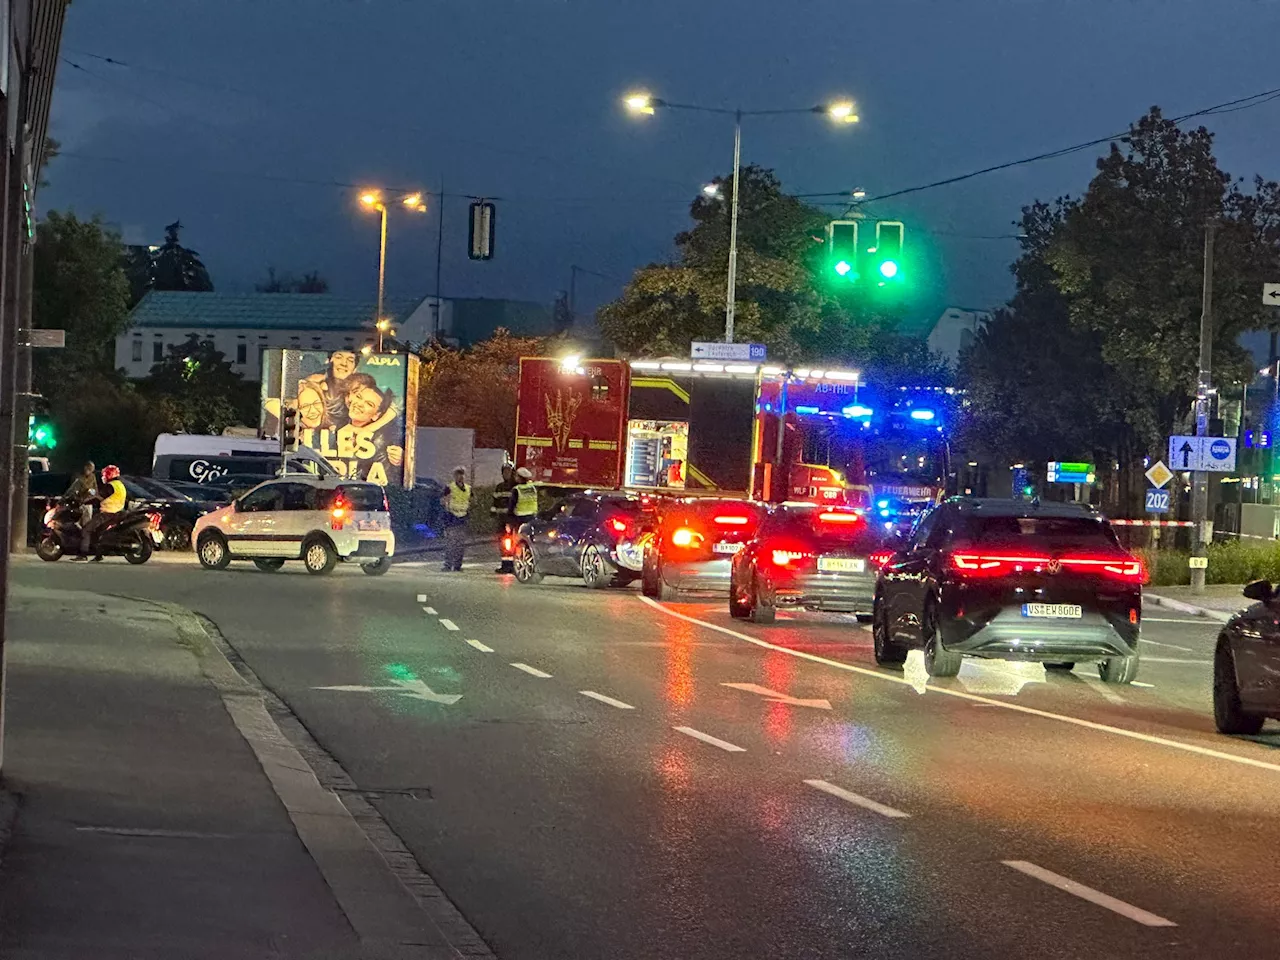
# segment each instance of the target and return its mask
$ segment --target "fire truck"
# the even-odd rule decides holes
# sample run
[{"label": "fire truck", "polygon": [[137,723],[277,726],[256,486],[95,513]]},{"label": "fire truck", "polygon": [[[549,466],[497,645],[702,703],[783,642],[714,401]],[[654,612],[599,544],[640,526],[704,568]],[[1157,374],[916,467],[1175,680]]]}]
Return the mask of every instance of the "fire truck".
[{"label": "fire truck", "polygon": [[531,358],[522,359],[515,462],[532,470],[535,480],[547,486],[627,489],[688,496],[701,494],[736,495],[762,501],[806,500],[856,505],[889,526],[905,523],[948,492],[952,479],[949,436],[956,409],[955,392],[935,387],[885,388],[866,383],[858,372],[851,370],[678,360],[587,360]]}]

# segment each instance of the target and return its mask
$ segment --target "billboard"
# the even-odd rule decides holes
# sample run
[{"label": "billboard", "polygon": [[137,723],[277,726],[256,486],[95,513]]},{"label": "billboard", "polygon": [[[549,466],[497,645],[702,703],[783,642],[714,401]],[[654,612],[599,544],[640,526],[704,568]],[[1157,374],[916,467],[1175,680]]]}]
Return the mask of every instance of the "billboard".
[{"label": "billboard", "polygon": [[298,441],[323,456],[343,477],[394,486],[413,486],[413,446],[416,424],[417,356],[402,354],[362,354],[351,350],[321,351],[270,349],[264,355],[261,401],[260,432],[263,437],[278,437],[280,412],[283,406],[296,407]]},{"label": "billboard", "polygon": [[528,467],[537,482],[556,485],[620,487],[629,389],[629,365],[616,360],[580,360],[573,367],[551,358],[522,358],[520,362],[520,388],[518,401],[515,461],[517,467]]}]

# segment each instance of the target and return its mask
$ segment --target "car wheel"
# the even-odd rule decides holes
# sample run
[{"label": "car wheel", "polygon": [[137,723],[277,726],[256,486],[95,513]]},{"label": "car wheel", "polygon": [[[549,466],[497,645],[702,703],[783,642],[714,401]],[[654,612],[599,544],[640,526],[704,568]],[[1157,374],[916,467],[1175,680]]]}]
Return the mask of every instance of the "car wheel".
[{"label": "car wheel", "polygon": [[646,552],[645,560],[642,567],[641,580],[641,585],[642,595],[653,598],[658,596],[658,589],[653,562],[649,560],[650,552]]},{"label": "car wheel", "polygon": [[926,671],[930,677],[939,678],[953,677],[957,675],[963,662],[963,654],[947,650],[942,643],[938,626],[936,607],[931,602],[926,608],[924,621],[924,656]]},{"label": "car wheel", "polygon": [[379,576],[386,573],[390,568],[392,559],[388,556],[384,556],[375,561],[368,563],[361,563],[361,569],[366,575],[373,576]]},{"label": "car wheel", "polygon": [[230,561],[230,555],[226,541],[220,533],[214,532],[208,532],[201,535],[197,545],[197,556],[202,567],[213,570],[220,570],[225,568]]},{"label": "car wheel", "polygon": [[317,536],[306,542],[303,547],[303,559],[304,567],[308,573],[315,575],[321,575],[329,573],[337,563],[337,553],[327,540]]},{"label": "car wheel", "polygon": [[580,572],[585,585],[591,589],[601,589],[608,586],[612,578],[608,568],[608,564],[601,549],[594,545],[588,545],[583,552],[580,564]]},{"label": "car wheel", "polygon": [[283,566],[285,561],[281,559],[258,558],[253,561],[256,567],[263,572],[275,572],[280,570]]},{"label": "car wheel", "polygon": [[127,562],[134,565],[145,564],[151,557],[154,551],[154,542],[149,532],[143,530],[138,532],[134,542],[125,550],[123,554]]},{"label": "car wheel", "polygon": [[737,619],[744,619],[748,617],[750,610],[749,605],[741,601],[738,596],[739,590],[736,582],[731,578],[729,589],[729,613],[732,618]]},{"label": "car wheel", "polygon": [[1139,659],[1138,655],[1131,656],[1107,658],[1099,663],[1099,674],[1102,681],[1109,684],[1129,684],[1138,677]]},{"label": "car wheel", "polygon": [[63,548],[61,543],[58,538],[52,535],[48,535],[40,540],[36,550],[37,554],[41,560],[48,562],[55,562],[63,556]]},{"label": "car wheel", "polygon": [[186,551],[191,549],[192,525],[184,520],[175,519],[162,526],[161,531],[163,538],[163,549],[177,551]]},{"label": "car wheel", "polygon": [[678,599],[679,595],[679,591],[667,583],[663,577],[660,570],[658,573],[658,591],[657,598],[663,602],[672,602]]},{"label": "car wheel", "polygon": [[751,607],[749,616],[752,622],[758,624],[772,624],[776,618],[775,596],[771,588],[761,584],[757,577],[754,582]]},{"label": "car wheel", "polygon": [[904,663],[908,652],[907,646],[892,638],[890,633],[887,609],[881,597],[877,596],[873,608],[873,621],[872,628],[874,655],[876,663],[883,666],[899,666]]},{"label": "car wheel", "polygon": [[1213,679],[1213,704],[1215,725],[1219,733],[1234,735],[1253,735],[1259,733],[1264,723],[1264,717],[1245,712],[1241,703],[1233,655],[1227,642],[1220,642],[1215,653]]},{"label": "car wheel", "polygon": [[528,542],[521,540],[517,546],[512,559],[517,582],[523,584],[539,584],[543,579],[544,575],[536,569],[536,559],[531,546]]}]

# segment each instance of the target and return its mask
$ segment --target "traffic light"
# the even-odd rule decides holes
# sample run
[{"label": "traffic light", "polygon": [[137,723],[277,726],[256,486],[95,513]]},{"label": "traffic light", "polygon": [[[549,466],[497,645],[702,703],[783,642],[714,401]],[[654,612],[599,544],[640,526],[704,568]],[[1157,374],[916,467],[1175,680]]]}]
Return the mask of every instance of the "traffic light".
[{"label": "traffic light", "polygon": [[829,268],[836,277],[851,283],[857,282],[859,278],[858,261],[858,221],[848,220],[838,220],[829,222],[827,229],[827,251]]},{"label": "traffic light", "polygon": [[57,444],[55,431],[52,423],[46,416],[30,415],[28,429],[28,447],[32,450],[50,450],[55,448]]},{"label": "traffic light", "polygon": [[904,223],[897,221],[878,221],[876,225],[876,246],[868,251],[872,255],[873,277],[880,286],[902,279],[902,254],[904,238]]},{"label": "traffic light", "polygon": [[478,201],[470,204],[470,215],[468,257],[473,260],[491,260],[494,254],[494,234],[496,222],[496,208],[492,202]]},{"label": "traffic light", "polygon": [[297,411],[296,407],[284,406],[281,413],[280,442],[282,452],[294,449],[297,443]]}]

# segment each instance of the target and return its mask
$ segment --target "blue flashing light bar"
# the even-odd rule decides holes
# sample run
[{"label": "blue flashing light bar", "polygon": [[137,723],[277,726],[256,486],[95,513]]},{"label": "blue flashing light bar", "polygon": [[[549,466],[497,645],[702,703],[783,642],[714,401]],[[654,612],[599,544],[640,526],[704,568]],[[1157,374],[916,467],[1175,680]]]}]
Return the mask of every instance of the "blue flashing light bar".
[{"label": "blue flashing light bar", "polygon": [[911,419],[918,421],[932,421],[935,417],[935,412],[931,410],[921,409],[916,409],[911,411],[910,415]]},{"label": "blue flashing light bar", "polygon": [[855,404],[850,406],[843,408],[842,412],[845,417],[852,418],[868,418],[874,415],[874,409],[859,404]]},{"label": "blue flashing light bar", "polygon": [[797,414],[806,415],[818,414],[820,411],[820,407],[814,406],[799,405],[795,407],[795,411]]}]

